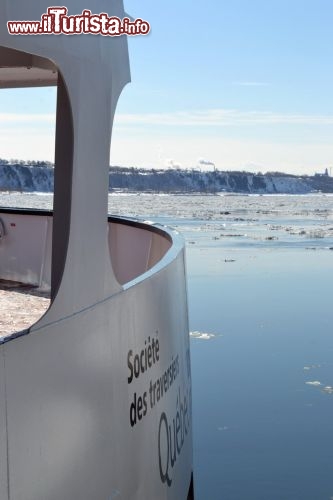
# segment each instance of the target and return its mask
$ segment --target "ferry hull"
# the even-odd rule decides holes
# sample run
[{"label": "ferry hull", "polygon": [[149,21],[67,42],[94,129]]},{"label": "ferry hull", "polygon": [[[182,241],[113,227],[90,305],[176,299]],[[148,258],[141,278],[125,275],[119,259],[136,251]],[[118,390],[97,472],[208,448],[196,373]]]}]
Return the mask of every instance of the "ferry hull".
[{"label": "ferry hull", "polygon": [[0,347],[0,395],[1,399],[0,422],[0,470],[1,476],[0,498],[11,500],[72,500],[77,497],[83,500],[118,499],[129,500],[186,499],[190,488],[192,464],[191,382],[184,254],[184,247],[176,242],[177,238],[164,258],[147,272],[125,285],[122,291],[71,315],[48,322],[48,313],[28,331],[8,337]]}]

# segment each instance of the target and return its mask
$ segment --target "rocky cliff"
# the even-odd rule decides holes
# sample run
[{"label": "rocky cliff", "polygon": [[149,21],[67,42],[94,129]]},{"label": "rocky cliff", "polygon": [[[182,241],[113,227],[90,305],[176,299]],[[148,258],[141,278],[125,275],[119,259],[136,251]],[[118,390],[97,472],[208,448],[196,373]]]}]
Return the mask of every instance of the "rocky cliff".
[{"label": "rocky cliff", "polygon": [[[160,192],[204,192],[208,193],[223,192],[231,192],[249,194],[304,194],[316,191],[333,192],[333,178],[326,175],[304,176],[296,176],[279,173],[253,174],[248,172],[218,171],[203,172],[196,170],[169,170],[141,169],[118,167],[110,167],[109,176],[109,191],[117,190]],[[53,166],[44,162],[31,162],[25,165],[23,162],[11,163],[4,161],[0,162],[0,190],[26,191],[30,192],[37,191],[49,192],[53,190]]]},{"label": "rocky cliff", "polygon": [[53,191],[53,167],[42,165],[28,165],[19,163],[11,164],[7,163],[7,164],[0,163],[0,190],[34,192],[32,191],[47,192]]},{"label": "rocky cliff", "polygon": [[117,167],[110,168],[109,183],[110,189],[124,189],[132,191],[184,192],[205,192],[209,193],[220,192],[230,192],[252,194],[304,194],[316,191],[333,192],[333,178],[324,175],[308,176],[296,176],[279,173],[255,174],[247,172],[217,171],[203,172],[196,170],[158,170],[128,169]]}]

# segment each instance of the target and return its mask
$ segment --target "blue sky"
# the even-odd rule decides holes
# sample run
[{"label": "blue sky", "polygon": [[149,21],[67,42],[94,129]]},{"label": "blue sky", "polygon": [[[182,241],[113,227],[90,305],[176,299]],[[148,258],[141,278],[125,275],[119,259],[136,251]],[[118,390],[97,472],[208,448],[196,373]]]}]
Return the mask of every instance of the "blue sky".
[{"label": "blue sky", "polygon": [[[124,90],[117,109],[111,152],[111,164],[160,168],[168,166],[196,167],[202,160],[213,162],[218,169],[235,169],[257,171],[275,170],[309,174],[333,167],[333,28],[333,0],[234,0],[229,2],[186,0],[161,3],[151,0],[126,0],[125,9],[134,17],[141,17],[151,23],[151,34],[129,39],[132,81]],[[0,158],[53,159],[55,89],[29,90],[8,90],[0,92]],[[92,8],[92,2],[87,2],[87,8]]]}]

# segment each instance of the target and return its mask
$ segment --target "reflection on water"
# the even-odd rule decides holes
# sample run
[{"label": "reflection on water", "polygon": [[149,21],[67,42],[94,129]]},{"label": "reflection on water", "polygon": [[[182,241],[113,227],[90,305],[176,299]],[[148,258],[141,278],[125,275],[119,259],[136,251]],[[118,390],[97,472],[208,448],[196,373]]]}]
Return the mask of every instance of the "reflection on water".
[{"label": "reflection on water", "polygon": [[[194,454],[196,500],[328,500],[333,497],[332,461],[333,457],[333,334],[332,282],[333,266],[333,196],[323,195],[295,196],[186,196],[110,195],[109,200],[109,213],[143,217],[170,224],[183,232],[187,243],[187,255],[193,386]],[[0,204],[52,205],[51,197],[0,195]]]}]

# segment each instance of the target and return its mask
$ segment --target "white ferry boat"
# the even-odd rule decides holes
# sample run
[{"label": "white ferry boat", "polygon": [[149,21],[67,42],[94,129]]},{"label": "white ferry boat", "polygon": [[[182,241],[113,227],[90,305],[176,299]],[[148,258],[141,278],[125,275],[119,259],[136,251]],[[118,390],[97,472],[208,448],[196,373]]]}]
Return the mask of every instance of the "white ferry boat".
[{"label": "white ferry boat", "polygon": [[[176,232],[154,224],[107,216],[109,150],[113,116],[122,87],[130,80],[126,37],[44,35],[9,36],[6,21],[40,19],[50,5],[44,0],[0,0],[0,88],[57,85],[54,206],[52,212],[0,208],[0,282],[10,295],[14,285],[50,291],[50,306],[37,321],[22,329],[8,329],[0,339],[0,500],[193,500],[192,454],[191,380],[185,270],[183,241]],[[125,16],[122,0],[95,0],[93,10],[121,18]],[[80,0],[70,0],[71,15],[78,14],[90,6]]]}]

